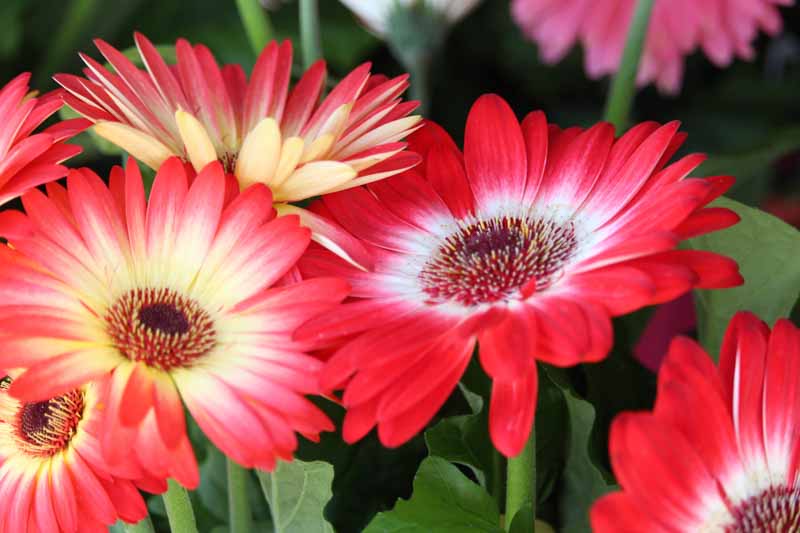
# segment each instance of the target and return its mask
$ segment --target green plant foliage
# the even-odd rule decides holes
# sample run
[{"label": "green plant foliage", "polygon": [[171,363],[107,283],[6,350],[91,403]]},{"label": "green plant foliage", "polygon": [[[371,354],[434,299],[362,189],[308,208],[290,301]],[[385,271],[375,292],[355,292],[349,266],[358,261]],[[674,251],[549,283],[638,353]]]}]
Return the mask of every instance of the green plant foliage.
[{"label": "green plant foliage", "polygon": [[711,205],[733,209],[741,218],[741,222],[730,228],[691,239],[688,246],[700,250],[710,250],[735,259],[746,282],[742,286],[723,290],[700,290],[695,292],[700,342],[714,358],[718,357],[722,339],[730,319],[738,310],[750,310],[771,326],[777,318],[789,316],[798,299],[800,290],[800,232],[778,219],[764,212],[725,198],[720,198]]},{"label": "green plant foliage", "polygon": [[611,476],[599,465],[596,458],[592,456],[591,449],[592,433],[595,423],[595,408],[587,401],[579,397],[567,383],[557,377],[557,372],[547,373],[561,389],[566,406],[569,426],[567,439],[563,441],[565,448],[565,462],[559,489],[559,531],[566,533],[590,533],[588,518],[589,509],[596,498],[617,488],[611,480]]},{"label": "green plant foliage", "polygon": [[473,414],[455,416],[446,418],[425,432],[425,441],[430,454],[464,466],[470,469],[482,487],[487,488],[486,478],[491,469],[492,453],[491,445],[486,437],[486,427],[484,417],[480,416],[483,409],[484,401],[481,396],[473,393],[462,386],[460,388]]},{"label": "green plant foliage", "polygon": [[458,468],[446,460],[438,457],[429,457],[423,461],[415,478],[413,496],[408,500],[400,500],[392,511],[378,514],[368,526],[364,533],[419,533],[435,531],[439,533],[499,533],[503,531],[499,526],[500,518],[496,504],[489,494],[481,487],[467,478]]},{"label": "green plant foliage", "polygon": [[331,485],[333,478],[333,468],[330,464],[319,461],[309,462],[296,460],[289,462],[280,462],[272,473],[259,471],[258,475],[264,495],[269,502],[274,530],[275,533],[333,533],[332,525],[323,517],[323,509],[332,496]]}]

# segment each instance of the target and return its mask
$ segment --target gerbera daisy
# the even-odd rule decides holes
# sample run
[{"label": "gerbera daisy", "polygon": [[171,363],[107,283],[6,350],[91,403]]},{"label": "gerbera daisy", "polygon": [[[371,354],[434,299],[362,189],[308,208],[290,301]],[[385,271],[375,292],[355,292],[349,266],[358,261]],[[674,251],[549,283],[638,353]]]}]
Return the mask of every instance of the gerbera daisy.
[{"label": "gerbera daisy", "polygon": [[[108,466],[101,457],[99,439],[103,432],[101,408],[95,386],[80,387],[46,400],[34,402],[20,402],[9,395],[7,390],[13,379],[8,375],[0,381],[0,523],[3,531],[18,533],[103,531],[119,519],[134,524],[147,515],[146,505],[133,482],[118,475],[119,470]],[[163,482],[155,488],[163,490],[167,487]]]},{"label": "gerbera daisy", "polygon": [[59,163],[81,152],[80,146],[67,145],[63,141],[75,135],[90,125],[86,119],[75,119],[60,122],[36,134],[31,132],[62,106],[61,91],[55,91],[38,98],[31,95],[28,85],[30,74],[24,72],[6,84],[0,91],[0,206],[34,187],[64,177],[67,173],[67,168]]},{"label": "gerbera daisy", "polygon": [[[134,38],[146,70],[137,69],[129,59],[101,39],[95,44],[116,73],[112,73],[90,57],[80,55],[87,65],[86,78],[63,74],[54,77],[67,91],[66,104],[95,123],[94,131],[156,170],[171,155],[190,161],[197,172],[210,162],[217,160],[238,179],[241,189],[258,182],[269,186],[275,203],[291,202],[376,181],[416,165],[419,157],[405,151],[404,137],[416,128],[421,117],[409,115],[418,102],[402,102],[399,97],[408,85],[406,74],[392,79],[370,74],[370,64],[363,64],[351,72],[320,102],[327,74],[324,61],[316,62],[289,91],[292,62],[292,42],[271,42],[260,55],[248,81],[240,65],[234,64],[219,67],[207,47],[180,40],[176,43],[177,64],[169,67],[148,39],[137,33]],[[316,238],[326,245],[332,236],[319,233],[327,228],[308,220]],[[311,218],[311,213],[294,209],[290,212]],[[345,246],[342,236],[335,236]]]},{"label": "gerbera daisy", "polygon": [[144,464],[170,475],[189,488],[197,484],[196,464],[187,443],[181,398],[203,431],[227,455],[244,466],[272,469],[277,458],[290,459],[297,444],[294,430],[314,439],[320,431],[333,429],[329,420],[304,395],[317,393],[319,361],[303,353],[304,344],[292,341],[294,327],[341,301],[348,289],[343,280],[319,279],[277,288],[270,287],[292,267],[309,243],[309,231],[293,216],[275,218],[269,191],[263,184],[252,185],[224,206],[225,175],[219,162],[211,163],[195,177],[177,158],[171,158],[158,170],[148,204],[136,163],[112,170],[109,190],[98,176],[87,170],[71,171],[65,188],[51,183],[48,196],[35,189],[22,197],[25,213],[12,248],[0,248],[0,314],[6,317],[0,366],[26,368],[9,389],[12,396],[28,402],[51,398],[97,378],[103,383],[107,425],[102,439],[106,458],[114,464],[134,445]]},{"label": "gerbera daisy", "polygon": [[685,531],[724,532],[787,532],[800,530],[800,480],[798,473],[800,451],[800,331],[785,318],[777,321],[772,331],[752,313],[740,312],[732,319],[723,342],[718,369],[698,344],[688,338],[678,337],[673,342],[659,374],[656,404],[653,412],[623,413],[612,422],[610,437],[611,463],[623,490],[600,498],[590,512],[594,532]]},{"label": "gerbera daisy", "polygon": [[[662,92],[677,93],[682,83],[684,57],[692,53],[699,47],[714,64],[721,67],[726,66],[736,57],[749,60],[755,55],[752,45],[760,29],[771,35],[778,33],[783,25],[777,5],[793,5],[793,0],[655,0],[649,24],[638,77],[639,85],[655,83]],[[590,77],[595,78],[616,72],[619,66],[628,29],[637,0],[512,0],[512,13],[517,23],[528,37],[537,42],[542,60],[547,63],[555,63],[561,60],[577,41],[584,47],[584,66]]]},{"label": "gerbera daisy", "polygon": [[343,432],[347,441],[357,440],[377,424],[380,438],[386,446],[397,446],[422,429],[456,386],[478,340],[481,362],[494,381],[490,412],[490,432],[496,447],[510,457],[521,451],[532,425],[537,391],[536,360],[562,366],[603,359],[613,343],[610,317],[672,299],[694,287],[711,288],[741,284],[736,262],[710,252],[674,250],[679,240],[734,224],[739,218],[729,210],[703,207],[731,185],[731,178],[691,179],[685,177],[704,157],[693,154],[664,167],[684,138],[676,124],[641,123],[615,141],[612,127],[604,122],[586,130],[548,125],[542,112],[533,112],[520,124],[504,100],[488,94],[474,104],[466,124],[464,157],[449,137],[432,122],[412,137],[412,148],[425,156],[421,174],[412,171],[369,186],[326,196],[318,208],[365,242],[374,260],[373,272],[353,269],[324,250],[310,250],[299,265],[304,276],[337,275],[351,282],[353,299],[331,314],[320,316],[298,330],[297,339],[323,341],[349,336],[323,372],[323,386],[328,389],[345,388],[343,403],[348,409]]}]

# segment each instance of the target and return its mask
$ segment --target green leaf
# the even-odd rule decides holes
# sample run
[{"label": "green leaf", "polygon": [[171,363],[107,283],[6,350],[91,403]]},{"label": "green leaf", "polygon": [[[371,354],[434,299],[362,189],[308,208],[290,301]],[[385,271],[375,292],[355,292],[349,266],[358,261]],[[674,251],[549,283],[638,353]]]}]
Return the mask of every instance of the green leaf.
[{"label": "green leaf", "polygon": [[563,533],[577,533],[590,532],[589,519],[589,510],[596,499],[616,488],[609,480],[609,476],[592,458],[590,452],[591,435],[595,421],[595,409],[590,403],[579,397],[569,388],[562,388],[569,418],[569,437],[566,449],[566,459],[562,479],[559,503],[560,526],[559,531]]},{"label": "green leaf", "polygon": [[333,466],[322,461],[306,462],[296,460],[289,462],[280,462],[273,473],[259,471],[258,475],[264,494],[270,505],[275,533],[333,533],[333,528],[323,515],[324,508],[332,495],[331,485],[333,478]]},{"label": "green leaf", "polygon": [[763,141],[760,146],[746,151],[728,155],[711,155],[697,170],[694,174],[699,176],[736,175],[736,182],[730,192],[737,191],[754,178],[762,178],[776,159],[789,152],[800,148],[800,127],[793,127],[786,127],[771,133]]},{"label": "green leaf", "polygon": [[428,457],[422,463],[414,481],[413,496],[408,500],[399,500],[394,509],[377,515],[366,529],[364,533],[427,533],[433,531],[440,533],[502,533],[499,523],[500,518],[498,510],[491,496],[482,488],[468,479],[457,467],[446,460],[438,457]]},{"label": "green leaf", "polygon": [[443,458],[451,462],[469,467],[482,487],[486,488],[486,473],[490,470],[492,449],[490,443],[486,436],[486,427],[484,417],[480,416],[484,402],[480,395],[471,392],[464,387],[460,385],[460,389],[464,396],[473,414],[454,416],[446,418],[425,432],[425,442],[431,455]]},{"label": "green leaf", "polygon": [[733,209],[741,218],[741,222],[730,228],[691,239],[687,244],[691,249],[708,250],[733,258],[738,262],[745,284],[731,289],[695,291],[700,341],[713,357],[717,357],[725,329],[734,313],[740,310],[750,310],[771,325],[779,317],[788,316],[797,301],[800,290],[800,232],[778,219],[762,211],[748,207],[722,196],[711,205]]},{"label": "green leaf", "polygon": [[[533,507],[531,503],[528,503],[518,509],[514,516],[509,529],[509,533],[530,533],[531,529],[531,526],[535,521],[533,514]],[[537,529],[537,533],[541,533],[538,528]]]}]

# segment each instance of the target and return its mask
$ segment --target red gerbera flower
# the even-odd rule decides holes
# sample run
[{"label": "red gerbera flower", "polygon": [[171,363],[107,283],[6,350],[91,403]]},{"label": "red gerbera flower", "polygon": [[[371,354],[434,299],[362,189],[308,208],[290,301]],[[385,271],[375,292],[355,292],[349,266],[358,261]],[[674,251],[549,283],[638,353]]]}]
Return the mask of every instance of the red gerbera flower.
[{"label": "red gerbera flower", "polygon": [[623,413],[612,422],[610,441],[611,463],[623,490],[600,498],[590,512],[594,532],[650,532],[695,531],[744,532],[754,531],[777,532],[797,531],[800,526],[800,416],[800,331],[787,320],[778,320],[772,331],[752,313],[740,312],[732,320],[725,335],[718,368],[696,342],[679,336],[673,342],[659,374],[656,404],[653,412]]},{"label": "red gerbera flower", "polygon": [[60,122],[34,135],[32,131],[62,106],[61,91],[51,92],[39,98],[30,96],[28,84],[31,75],[24,72],[5,85],[0,91],[0,206],[34,187],[61,178],[67,174],[67,168],[59,163],[81,152],[80,146],[67,145],[63,141],[75,135],[90,125],[86,119],[77,119]]},{"label": "red gerbera flower", "polygon": [[295,326],[338,303],[348,291],[344,281],[321,279],[278,288],[271,288],[295,263],[309,243],[309,233],[294,216],[275,218],[268,189],[262,184],[251,186],[225,205],[225,175],[220,163],[212,163],[189,182],[183,163],[173,157],[158,170],[148,204],[137,167],[132,160],[124,173],[119,167],[112,171],[109,190],[98,176],[85,169],[69,173],[66,189],[51,183],[48,197],[35,189],[22,197],[26,212],[10,248],[0,248],[0,328],[4,349],[0,357],[0,368],[28,368],[10,386],[12,396],[28,402],[49,398],[100,378],[106,415],[103,443],[106,458],[114,465],[135,449],[145,465],[190,487],[197,485],[197,467],[187,440],[181,399],[202,429],[222,451],[244,466],[272,469],[277,457],[290,459],[297,444],[294,430],[315,439],[320,431],[333,429],[329,420],[303,395],[317,393],[320,362],[304,353],[304,345],[291,339]]},{"label": "red gerbera flower", "polygon": [[[122,467],[112,468],[101,458],[99,438],[103,431],[102,414],[96,386],[81,387],[43,401],[22,403],[9,396],[7,389],[12,380],[8,375],[0,383],[0,523],[3,531],[16,533],[104,531],[119,519],[135,524],[148,514],[145,504],[134,483],[124,476],[128,474],[142,475],[141,469],[129,459]],[[166,483],[149,481],[146,486],[162,491],[166,489]]]},{"label": "red gerbera flower", "polygon": [[176,44],[177,64],[169,67],[154,47],[142,34],[134,35],[146,72],[135,67],[128,58],[100,39],[94,42],[116,72],[112,73],[96,61],[83,54],[87,79],[62,73],[54,78],[68,91],[65,100],[73,109],[96,123],[94,131],[156,170],[169,156],[179,156],[200,171],[209,161],[220,160],[227,171],[234,174],[243,188],[255,183],[268,184],[280,212],[301,215],[316,239],[347,257],[363,261],[361,249],[350,250],[345,236],[328,234],[332,229],[306,211],[283,204],[376,181],[414,166],[420,157],[404,151],[406,144],[400,141],[418,126],[420,116],[406,116],[417,106],[417,102],[402,102],[399,97],[408,85],[407,74],[391,79],[370,73],[370,64],[364,64],[352,71],[320,102],[326,76],[325,61],[316,62],[289,92],[292,57],[292,42],[270,43],[260,55],[248,81],[240,65],[219,66],[206,46],[190,44],[181,38]]},{"label": "red gerbera flower", "polygon": [[694,287],[726,287],[742,283],[735,261],[710,252],[674,250],[679,240],[732,225],[739,219],[732,211],[702,207],[730,187],[731,178],[691,179],[686,177],[704,158],[693,154],[664,167],[684,138],[676,124],[640,123],[615,142],[612,126],[603,123],[586,130],[548,125],[542,112],[531,113],[520,125],[508,105],[498,96],[486,95],[477,100],[467,120],[464,158],[449,137],[432,123],[412,137],[412,148],[426,156],[422,175],[412,171],[369,186],[326,196],[321,209],[364,242],[374,257],[374,271],[366,272],[347,266],[325,250],[310,251],[299,264],[304,276],[337,275],[350,281],[354,298],[333,314],[319,317],[298,331],[298,338],[322,340],[351,336],[333,356],[324,372],[323,387],[344,389],[345,439],[355,441],[376,425],[383,444],[397,446],[419,431],[440,407],[460,379],[478,340],[482,365],[494,379],[489,425],[494,443],[507,456],[520,452],[532,426],[537,390],[536,360],[562,366],[602,359],[613,344],[610,317],[674,298]]}]

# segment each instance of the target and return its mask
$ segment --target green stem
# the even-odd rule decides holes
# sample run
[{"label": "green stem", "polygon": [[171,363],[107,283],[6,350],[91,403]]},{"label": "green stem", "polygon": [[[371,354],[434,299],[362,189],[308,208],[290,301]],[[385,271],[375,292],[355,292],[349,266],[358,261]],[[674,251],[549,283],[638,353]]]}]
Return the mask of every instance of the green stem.
[{"label": "green stem", "polygon": [[248,470],[242,467],[229,458],[227,458],[228,502],[229,507],[230,533],[249,533],[252,529],[252,514],[248,497],[247,484]]},{"label": "green stem", "polygon": [[523,451],[516,457],[508,459],[507,467],[505,523],[506,531],[510,530],[515,514],[529,502],[532,506],[532,515],[535,519],[536,507],[536,467],[535,444],[535,429],[532,427],[530,436]]},{"label": "green stem", "polygon": [[172,479],[168,479],[168,491],[162,495],[165,506],[170,527],[172,533],[197,533],[198,531],[192,506],[187,490]]},{"label": "green stem", "polygon": [[95,19],[95,15],[101,11],[101,0],[72,0],[55,34],[47,47],[47,54],[37,73],[36,80],[37,86],[47,81],[54,71],[58,70],[69,56],[78,48],[79,40]]},{"label": "green stem", "polygon": [[505,463],[504,458],[496,449],[492,448],[492,468],[491,493],[497,505],[498,509],[502,511],[504,496],[504,491],[505,487],[504,478]]},{"label": "green stem", "polygon": [[248,39],[253,50],[256,56],[259,55],[266,44],[273,39],[274,32],[269,16],[258,0],[236,0],[238,11]]},{"label": "green stem", "polygon": [[317,0],[300,0],[299,5],[300,27],[302,54],[304,66],[307,69],[316,61],[322,57],[320,35],[318,5]]},{"label": "green stem", "polygon": [[613,124],[619,134],[627,126],[629,115],[635,94],[635,87],[638,68],[654,0],[638,0],[636,8],[628,32],[625,46],[619,69],[614,78],[606,104],[604,118]]},{"label": "green stem", "polygon": [[154,533],[154,528],[151,521],[150,517],[146,516],[143,520],[135,524],[130,524],[122,521],[124,528],[127,533]]},{"label": "green stem", "polygon": [[412,99],[420,102],[419,108],[414,112],[426,116],[430,106],[430,86],[429,75],[431,61],[426,57],[419,57],[414,60],[408,61],[407,68],[410,74],[410,83],[409,92]]}]

